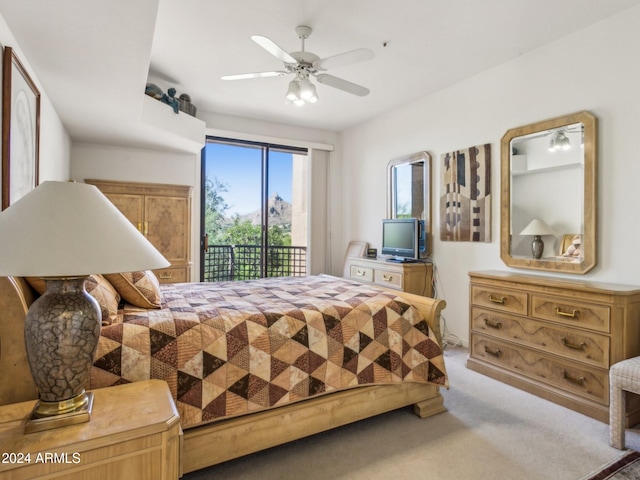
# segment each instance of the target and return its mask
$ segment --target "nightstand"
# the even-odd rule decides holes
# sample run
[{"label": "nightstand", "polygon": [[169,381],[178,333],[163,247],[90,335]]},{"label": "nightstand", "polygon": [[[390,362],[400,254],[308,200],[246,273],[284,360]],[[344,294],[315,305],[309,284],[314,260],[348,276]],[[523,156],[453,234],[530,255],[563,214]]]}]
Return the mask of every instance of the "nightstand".
[{"label": "nightstand", "polygon": [[372,283],[382,287],[429,297],[433,296],[432,280],[433,276],[433,266],[431,262],[394,263],[376,259],[361,257],[348,257],[348,266],[349,278],[365,283]]},{"label": "nightstand", "polygon": [[180,447],[181,431],[178,413],[166,383],[159,379],[94,390],[94,405],[90,422],[28,434],[24,434],[24,424],[34,405],[34,401],[0,406],[0,477],[15,480],[42,478],[73,480],[96,479],[176,480],[180,475]]}]

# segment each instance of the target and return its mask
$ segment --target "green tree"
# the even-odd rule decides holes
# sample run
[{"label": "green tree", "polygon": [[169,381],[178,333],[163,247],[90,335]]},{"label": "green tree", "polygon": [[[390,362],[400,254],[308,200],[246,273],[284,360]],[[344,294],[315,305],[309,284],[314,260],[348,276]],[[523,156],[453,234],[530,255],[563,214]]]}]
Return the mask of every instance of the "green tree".
[{"label": "green tree", "polygon": [[269,234],[268,239],[269,245],[276,246],[291,246],[291,235],[289,231],[287,231],[281,226],[274,225],[269,227],[268,234]]},{"label": "green tree", "polygon": [[[261,237],[261,226],[253,224],[247,219],[242,220],[240,216],[236,214],[232,219],[231,223],[227,225],[224,231],[220,235],[220,244],[231,245],[251,245],[258,246],[262,244]],[[276,246],[291,246],[291,240],[290,233],[280,226],[274,225],[269,227],[268,233],[269,237],[269,245]]]},{"label": "green tree", "polygon": [[253,225],[249,219],[242,220],[237,213],[232,219],[231,224],[227,225],[223,232],[220,235],[220,243],[227,245],[261,245],[261,229],[260,225]]},{"label": "green tree", "polygon": [[221,193],[228,192],[227,185],[222,182],[216,177],[212,179],[208,178],[205,183],[205,232],[209,234],[209,244],[215,244],[220,243],[221,237],[225,228],[225,215],[229,207]]}]

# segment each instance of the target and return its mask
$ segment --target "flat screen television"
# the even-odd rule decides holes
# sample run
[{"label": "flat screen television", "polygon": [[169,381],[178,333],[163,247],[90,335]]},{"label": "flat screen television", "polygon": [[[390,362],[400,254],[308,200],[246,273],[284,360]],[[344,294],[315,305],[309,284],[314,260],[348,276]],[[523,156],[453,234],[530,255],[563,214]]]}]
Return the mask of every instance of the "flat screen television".
[{"label": "flat screen television", "polygon": [[421,257],[421,252],[425,252],[424,222],[414,218],[403,218],[401,219],[384,219],[382,223],[382,242],[381,255],[391,255],[390,261],[415,261]]}]

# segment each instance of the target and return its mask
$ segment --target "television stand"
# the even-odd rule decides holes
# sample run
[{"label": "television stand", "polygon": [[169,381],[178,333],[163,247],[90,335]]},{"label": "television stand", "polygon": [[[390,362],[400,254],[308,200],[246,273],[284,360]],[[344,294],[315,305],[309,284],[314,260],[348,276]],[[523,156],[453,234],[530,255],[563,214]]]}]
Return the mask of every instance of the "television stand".
[{"label": "television stand", "polygon": [[347,265],[346,271],[349,279],[365,283],[370,283],[388,289],[407,292],[429,297],[433,296],[432,280],[433,276],[433,264],[419,261],[411,262],[393,262],[363,257],[349,257],[346,259]]}]

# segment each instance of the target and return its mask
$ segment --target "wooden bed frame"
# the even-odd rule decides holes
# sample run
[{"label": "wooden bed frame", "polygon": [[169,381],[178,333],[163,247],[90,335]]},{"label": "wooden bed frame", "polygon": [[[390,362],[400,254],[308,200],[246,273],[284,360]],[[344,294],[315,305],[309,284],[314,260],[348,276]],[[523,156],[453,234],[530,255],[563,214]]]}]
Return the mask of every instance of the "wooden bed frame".
[{"label": "wooden bed frame", "polygon": [[[268,410],[219,421],[207,425],[186,429],[183,434],[183,442],[181,456],[181,472],[187,473],[265,449],[389,411],[412,405],[416,414],[423,418],[445,411],[439,387],[431,384],[408,383],[400,385],[358,387],[350,390],[332,393]],[[4,405],[37,399],[38,395],[29,369],[24,344],[24,318],[29,307],[37,296],[25,280],[19,277],[0,277],[0,372],[2,379],[0,383],[0,405]],[[446,305],[445,301],[406,293],[402,293],[423,315],[439,340],[441,339],[440,326],[440,312]]]}]

